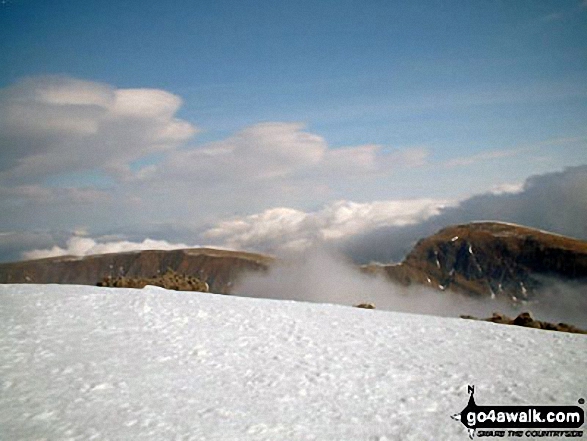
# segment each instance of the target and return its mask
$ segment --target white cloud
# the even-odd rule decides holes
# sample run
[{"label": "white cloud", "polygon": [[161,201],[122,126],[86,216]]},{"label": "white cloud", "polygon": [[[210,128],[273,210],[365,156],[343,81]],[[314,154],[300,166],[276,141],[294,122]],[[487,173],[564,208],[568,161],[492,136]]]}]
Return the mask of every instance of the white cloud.
[{"label": "white cloud", "polygon": [[318,164],[323,158],[328,147],[326,141],[320,136],[303,131],[303,125],[290,123],[271,122],[258,124],[244,129],[229,138],[187,151],[178,152],[169,157],[169,161],[162,166],[163,170],[176,176],[209,177],[215,180],[240,180],[244,179],[261,180],[287,176],[293,172]]},{"label": "white cloud", "polygon": [[417,240],[430,235],[446,226],[482,220],[510,222],[577,238],[583,240],[587,238],[587,165],[568,168],[560,172],[531,176],[520,186],[516,184],[499,192],[490,192],[473,196],[441,211],[437,216],[433,216],[417,224],[400,227],[391,226],[373,230],[350,238],[344,246],[345,252],[357,262],[368,262],[374,260],[382,262],[396,261],[401,259]]},{"label": "white cloud", "polygon": [[119,241],[100,243],[91,238],[87,237],[73,236],[68,240],[65,248],[57,246],[46,249],[39,249],[23,252],[22,255],[23,259],[37,259],[70,255],[73,256],[84,256],[98,254],[114,253],[145,250],[169,250],[187,248],[191,248],[187,245],[182,243],[172,243],[162,240],[154,240],[147,238],[141,242]]},{"label": "white cloud", "polygon": [[[301,208],[322,204],[329,200],[357,198],[363,198],[367,188],[381,185],[381,180],[394,174],[400,169],[421,166],[427,161],[428,151],[421,147],[390,151],[378,145],[363,145],[340,148],[334,148],[322,137],[305,129],[301,123],[268,122],[250,126],[223,140],[171,153],[161,162],[140,171],[134,175],[132,194],[148,194],[153,198],[160,198],[160,205],[172,210],[181,207],[192,213],[200,213],[203,208],[224,217],[234,213],[254,213],[270,207],[283,206]],[[166,188],[173,188],[173,193],[164,199],[162,195]]]},{"label": "white cloud", "polygon": [[331,242],[382,227],[391,226],[403,226],[417,223],[439,213],[442,208],[450,204],[446,201],[427,199],[416,200],[380,201],[368,203],[359,203],[348,201],[338,201],[327,205],[321,210],[314,212],[306,212],[289,208],[272,208],[257,214],[221,222],[205,232],[201,237],[216,244],[235,249],[254,249],[264,251],[276,251],[286,249],[300,249],[307,248],[318,243]]},{"label": "white cloud", "polygon": [[428,151],[421,147],[390,151],[378,145],[364,145],[334,148],[322,137],[306,129],[301,123],[265,122],[248,127],[222,140],[171,152],[160,162],[145,167],[134,174],[132,179],[124,182],[124,196],[142,196],[144,210],[150,210],[158,221],[169,222],[169,217],[161,218],[163,213],[174,213],[176,221],[180,216],[194,222],[194,216],[207,217],[205,223],[211,223],[235,214],[255,214],[269,207],[289,207],[303,209],[318,206],[329,200],[363,198],[373,186],[382,186],[382,181],[401,169],[421,166],[427,160]]},{"label": "white cloud", "polygon": [[151,169],[145,177],[159,180],[161,175],[178,178],[203,181],[210,179],[214,184],[225,182],[266,182],[270,180],[300,179],[316,181],[338,179],[345,176],[360,175],[368,179],[372,172],[392,172],[399,167],[411,167],[423,165],[428,155],[427,150],[419,147],[386,153],[380,145],[364,145],[341,148],[331,148],[323,137],[304,130],[304,125],[298,123],[268,122],[258,124],[245,128],[229,138],[192,149],[175,152],[157,167]]},{"label": "white cloud", "polygon": [[117,175],[127,172],[130,163],[152,153],[170,151],[194,135],[198,130],[189,123],[174,117],[181,104],[181,98],[164,91],[153,89],[117,89],[108,85],[62,77],[36,77],[23,80],[0,91],[0,179],[30,182],[41,177],[59,173],[98,169]]},{"label": "white cloud", "polygon": [[524,183],[505,183],[496,185],[491,188],[490,193],[495,195],[506,194],[514,194],[521,193],[524,189]]},{"label": "white cloud", "polygon": [[[71,229],[80,223],[101,228],[116,213],[117,224],[143,221],[209,223],[236,213],[255,213],[276,205],[303,208],[323,204],[327,200],[365,198],[370,186],[377,185],[401,168],[422,166],[427,160],[428,151],[421,147],[393,151],[386,147],[372,144],[334,148],[320,135],[309,130],[303,124],[290,122],[264,122],[247,127],[223,139],[201,145],[185,145],[198,129],[175,116],[181,105],[180,98],[161,89],[118,89],[109,85],[63,77],[32,77],[0,90],[0,210],[10,210],[10,227],[20,224],[41,228]],[[79,203],[100,203],[99,211],[79,210]]]},{"label": "white cloud", "polygon": [[[107,225],[102,231],[125,234],[88,240],[74,239],[70,244],[64,245],[72,235],[73,226],[67,233],[55,235],[48,234],[8,233],[0,238],[0,259],[13,260],[26,250],[35,249],[36,253],[26,255],[27,258],[78,253],[114,252],[118,250],[137,249],[145,237],[166,238],[168,242],[148,243],[144,248],[186,247],[185,243],[200,243],[227,248],[267,252],[304,249],[321,244],[339,249],[358,262],[379,261],[383,262],[398,261],[411,249],[417,240],[432,234],[445,226],[479,220],[493,220],[517,223],[583,239],[587,238],[586,220],[587,194],[587,166],[577,166],[562,172],[533,176],[522,184],[506,184],[490,192],[455,202],[430,199],[397,200],[362,203],[342,201],[327,204],[315,211],[279,207],[262,210],[255,214],[228,218],[203,231],[197,223],[182,226],[176,219],[167,224],[147,223],[143,219],[122,231]],[[86,224],[86,219],[76,219],[75,227]],[[93,217],[100,215],[101,211],[91,211]],[[105,220],[110,221],[113,217],[106,212]],[[34,194],[36,190],[20,189]],[[95,230],[91,225],[86,230]],[[51,248],[55,243],[61,246]]]}]

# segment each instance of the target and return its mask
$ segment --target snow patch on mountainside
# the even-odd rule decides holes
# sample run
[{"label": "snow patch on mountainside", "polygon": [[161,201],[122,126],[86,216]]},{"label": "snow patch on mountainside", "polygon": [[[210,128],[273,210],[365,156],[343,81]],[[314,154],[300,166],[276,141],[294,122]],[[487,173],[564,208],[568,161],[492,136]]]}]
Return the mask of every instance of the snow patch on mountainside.
[{"label": "snow patch on mountainside", "polygon": [[217,440],[379,440],[468,439],[463,426],[449,417],[467,405],[467,385],[475,384],[477,404],[550,404],[573,405],[586,396],[587,337],[583,336],[522,328],[475,321],[368,310],[332,305],[245,298],[171,291],[150,287],[143,290],[51,285],[0,285],[0,438],[4,440],[52,439]]}]

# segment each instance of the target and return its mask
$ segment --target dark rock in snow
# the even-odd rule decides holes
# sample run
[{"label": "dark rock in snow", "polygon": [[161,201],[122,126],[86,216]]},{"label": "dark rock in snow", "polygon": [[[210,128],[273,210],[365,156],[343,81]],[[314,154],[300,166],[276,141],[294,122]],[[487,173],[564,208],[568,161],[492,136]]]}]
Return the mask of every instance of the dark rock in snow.
[{"label": "dark rock in snow", "polygon": [[552,323],[535,320],[529,312],[520,313],[515,319],[513,319],[502,314],[494,312],[491,318],[479,319],[475,317],[467,315],[462,315],[460,318],[486,321],[495,323],[513,325],[533,328],[546,330],[566,332],[583,334],[587,334],[587,331],[578,328],[574,326],[563,323],[554,324]]}]

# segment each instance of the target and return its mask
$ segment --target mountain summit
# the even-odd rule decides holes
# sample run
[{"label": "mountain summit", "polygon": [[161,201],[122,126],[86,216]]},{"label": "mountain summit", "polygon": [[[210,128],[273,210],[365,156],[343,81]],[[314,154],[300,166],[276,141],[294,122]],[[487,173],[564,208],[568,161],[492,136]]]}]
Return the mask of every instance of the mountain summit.
[{"label": "mountain summit", "polygon": [[[587,242],[518,225],[496,222],[476,222],[447,227],[419,241],[401,264],[374,264],[361,267],[367,273],[384,274],[393,281],[405,285],[421,285],[441,290],[450,290],[476,296],[503,297],[516,301],[532,300],[538,290],[555,281],[587,283]],[[181,274],[198,278],[209,285],[212,293],[230,293],[241,274],[250,272],[267,271],[276,259],[259,254],[203,248],[167,251],[148,251],[107,254],[83,257],[59,257],[23,262],[0,264],[0,283],[54,283],[95,285],[106,277],[125,277],[152,278],[164,273],[169,269]]]},{"label": "mountain summit", "polygon": [[495,222],[476,222],[462,225],[450,226],[418,242],[402,263],[395,265],[369,265],[364,269],[369,272],[383,272],[392,279],[405,285],[422,284],[442,290],[449,289],[470,294],[495,297],[506,296],[514,300],[531,300],[537,290],[547,285],[552,281],[587,282],[587,242],[514,224]]}]

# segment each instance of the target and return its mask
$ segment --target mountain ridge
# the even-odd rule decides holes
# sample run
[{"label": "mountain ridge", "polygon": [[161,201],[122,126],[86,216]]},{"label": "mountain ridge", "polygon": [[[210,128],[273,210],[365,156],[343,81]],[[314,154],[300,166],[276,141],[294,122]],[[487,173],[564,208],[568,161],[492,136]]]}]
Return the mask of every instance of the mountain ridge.
[{"label": "mountain ridge", "polygon": [[[434,234],[418,241],[402,262],[397,264],[371,264],[360,267],[364,273],[385,275],[389,280],[406,286],[419,285],[441,290],[451,290],[475,296],[506,297],[516,302],[531,300],[539,290],[548,285],[550,280],[568,282],[587,283],[587,242],[554,233],[505,222],[480,221],[445,227]],[[154,277],[169,270],[196,277],[209,285],[212,292],[228,294],[240,276],[248,272],[268,271],[272,264],[277,261],[275,257],[256,253],[208,248],[189,248],[169,251],[152,250],[85,256],[64,256],[27,261],[0,264],[0,283],[54,283],[94,285],[106,277]]]},{"label": "mountain ridge", "polygon": [[419,240],[401,263],[389,265],[375,264],[364,266],[363,270],[370,273],[383,273],[389,278],[404,285],[420,284],[442,290],[448,289],[480,296],[506,296],[515,301],[530,300],[537,291],[549,284],[549,279],[558,281],[587,283],[587,242],[561,235],[510,223],[482,221],[445,227],[429,237]]},{"label": "mountain ridge", "polygon": [[270,256],[252,253],[204,248],[165,251],[161,250],[134,251],[119,253],[112,253],[80,257],[72,256],[63,256],[26,261],[0,264],[0,283],[45,283],[95,285],[107,277],[152,277],[165,273],[168,269],[197,278],[208,284],[212,292],[228,294],[232,285],[244,271],[266,271],[274,259]]}]

